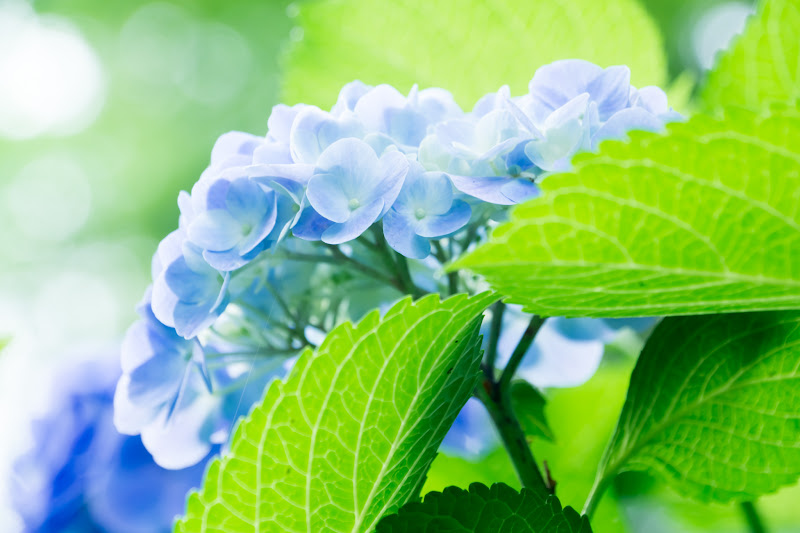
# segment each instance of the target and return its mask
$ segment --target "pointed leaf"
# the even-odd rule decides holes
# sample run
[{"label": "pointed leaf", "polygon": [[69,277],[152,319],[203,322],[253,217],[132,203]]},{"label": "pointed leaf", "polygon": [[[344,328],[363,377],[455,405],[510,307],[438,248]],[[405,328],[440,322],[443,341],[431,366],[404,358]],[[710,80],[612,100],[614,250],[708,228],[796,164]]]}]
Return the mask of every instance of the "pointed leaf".
[{"label": "pointed leaf", "polygon": [[647,470],[661,475],[680,493],[705,502],[749,501],[785,485],[797,483],[800,473],[800,312],[771,312],[692,317],[666,318],[656,329],[642,353],[632,375],[627,399],[598,476],[598,485],[603,486],[618,472],[629,470]]},{"label": "pointed leaf", "polygon": [[381,319],[376,310],[356,325],[344,324],[332,331],[316,352],[302,355],[286,382],[272,382],[262,403],[236,429],[228,455],[210,465],[201,491],[189,496],[187,514],[176,526],[177,532],[214,532],[237,533],[264,531],[369,531],[383,515],[392,512],[412,498],[450,425],[466,402],[479,378],[480,344],[478,329],[484,309],[496,298],[488,293],[468,299],[459,295],[440,303],[434,294],[416,301],[402,300]]}]

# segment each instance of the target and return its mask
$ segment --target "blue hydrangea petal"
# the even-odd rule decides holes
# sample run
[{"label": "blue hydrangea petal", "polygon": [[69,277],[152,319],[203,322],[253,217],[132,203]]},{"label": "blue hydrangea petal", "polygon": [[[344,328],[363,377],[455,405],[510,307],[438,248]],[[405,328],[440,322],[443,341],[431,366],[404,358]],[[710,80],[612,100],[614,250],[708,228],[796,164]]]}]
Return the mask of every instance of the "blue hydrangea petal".
[{"label": "blue hydrangea petal", "polygon": [[232,248],[242,239],[242,225],[229,212],[222,209],[212,209],[199,214],[188,228],[188,236],[191,241],[202,248],[213,251],[224,251]]},{"label": "blue hydrangea petal", "polygon": [[309,204],[301,209],[295,222],[292,228],[292,234],[301,239],[308,241],[316,241],[321,240],[323,233],[334,224],[334,222],[319,215]]},{"label": "blue hydrangea petal", "polygon": [[596,149],[602,141],[614,139],[626,139],[629,131],[636,130],[655,132],[659,132],[664,131],[665,127],[664,122],[643,108],[629,108],[618,112],[609,119],[606,123],[602,125],[592,137],[592,148]]},{"label": "blue hydrangea petal", "polygon": [[494,110],[502,107],[507,101],[511,100],[510,89],[508,85],[504,85],[495,93],[490,93],[480,98],[473,107],[472,114],[477,117],[481,117]]},{"label": "blue hydrangea petal", "polygon": [[613,66],[606,69],[598,76],[587,85],[586,90],[591,96],[592,101],[597,103],[600,120],[605,121],[613,114],[627,107],[629,103],[630,87],[630,69],[625,66]]},{"label": "blue hydrangea petal", "polygon": [[417,221],[407,215],[399,213],[392,209],[385,216],[383,220],[383,227],[384,235],[388,244],[395,250],[406,257],[418,259],[423,259],[430,254],[430,244],[428,239],[421,237],[416,233]]},{"label": "blue hydrangea petal", "polygon": [[362,137],[364,133],[362,125],[353,117],[335,118],[330,114],[312,106],[308,106],[298,114],[292,126],[290,137],[290,148],[292,156],[295,162],[300,163],[315,164],[324,150],[337,140],[348,137]]},{"label": "blue hydrangea petal", "polygon": [[582,93],[586,92],[588,85],[603,72],[602,68],[587,61],[581,60],[561,60],[541,67],[536,71],[529,85],[529,93],[533,101],[532,109],[536,112],[534,119],[537,123],[545,120],[548,115]]},{"label": "blue hydrangea petal", "polygon": [[454,233],[466,225],[469,221],[472,212],[470,206],[465,202],[461,200],[453,200],[451,208],[446,213],[438,215],[430,215],[420,220],[416,230],[417,234],[423,237],[433,238],[442,237]]},{"label": "blue hydrangea petal", "polygon": [[321,237],[322,241],[328,244],[340,244],[354,239],[359,236],[365,231],[379,218],[384,206],[384,201],[380,198],[376,198],[373,202],[352,211],[346,221],[342,223],[334,223],[327,229],[323,233]]},{"label": "blue hydrangea petal", "polygon": [[456,188],[463,193],[492,204],[501,205],[512,205],[515,203],[502,192],[502,188],[516,178],[497,176],[477,177],[463,176],[447,173]]},{"label": "blue hydrangea petal", "polygon": [[373,202],[377,197],[376,193],[377,177],[381,175],[379,159],[373,150],[363,141],[355,139],[342,139],[329,146],[319,158],[315,174],[309,181],[307,195],[309,202],[319,214],[337,223],[344,223],[350,217],[352,201],[362,206]]},{"label": "blue hydrangea petal", "polygon": [[350,112],[354,111],[356,105],[360,99],[373,88],[360,81],[356,80],[345,85],[341,90],[338,96],[337,101],[331,110],[331,113],[337,116],[349,111]]},{"label": "blue hydrangea petal", "polygon": [[416,106],[420,114],[426,118],[428,123],[433,123],[440,122],[450,117],[461,115],[463,112],[450,92],[441,88],[428,88],[422,90],[417,93]]},{"label": "blue hydrangea petal", "polygon": [[254,164],[290,164],[294,163],[290,150],[288,142],[284,143],[273,141],[267,141],[256,149],[250,162]]},{"label": "blue hydrangea petal", "polygon": [[[499,154],[503,150],[511,150],[519,141],[521,133],[519,123],[514,114],[505,109],[499,109],[489,113],[480,119],[475,126],[474,148],[477,153],[484,154],[485,158]],[[502,145],[504,149],[497,149]]]},{"label": "blue hydrangea petal", "polygon": [[521,203],[529,199],[539,196],[540,192],[541,192],[537,185],[525,178],[517,178],[509,181],[501,187],[500,192],[514,203]]},{"label": "blue hydrangea petal", "polygon": [[[294,106],[288,106],[283,104],[279,104],[273,107],[267,122],[268,128],[268,139],[288,144],[293,123],[298,114],[307,106],[303,104],[299,104]],[[268,162],[277,162],[275,161],[265,161]]]},{"label": "blue hydrangea petal", "polygon": [[256,148],[265,142],[264,138],[241,132],[235,131],[231,131],[219,137],[213,147],[211,153],[211,164],[214,165],[222,163],[226,160],[233,156],[251,156]]},{"label": "blue hydrangea petal", "polygon": [[658,87],[654,86],[648,86],[637,90],[632,89],[631,102],[632,106],[638,107],[642,107],[653,114],[659,116],[668,113],[670,110],[666,93]]},{"label": "blue hydrangea petal", "polygon": [[391,109],[403,109],[406,105],[406,98],[398,91],[393,87],[383,84],[375,87],[360,97],[354,108],[354,112],[358,118],[365,126],[368,131],[375,131],[390,134],[389,125],[389,118],[386,112]]},{"label": "blue hydrangea petal", "polygon": [[407,176],[400,193],[393,205],[394,209],[400,212],[414,213],[419,208],[430,214],[443,214],[451,207],[453,199],[453,187],[446,174],[438,172],[425,172],[420,163],[412,162],[410,166],[410,171]]},{"label": "blue hydrangea petal", "polygon": [[397,151],[391,151],[383,154],[379,159],[380,175],[380,179],[376,185],[374,196],[382,199],[384,206],[380,216],[385,214],[392,206],[401,192],[404,182],[409,170],[409,161],[403,154]]},{"label": "blue hydrangea petal", "polygon": [[263,164],[249,166],[246,173],[256,182],[268,187],[275,189],[291,198],[295,203],[300,204],[305,193],[305,188],[314,172],[314,165],[306,164],[275,164],[271,165]]},{"label": "blue hydrangea petal", "polygon": [[219,399],[206,393],[197,393],[203,387],[199,375],[193,374],[192,382],[188,386],[191,391],[183,396],[181,405],[177,406],[171,417],[167,418],[167,413],[163,410],[156,419],[142,430],[141,437],[146,448],[151,452],[156,463],[164,468],[171,469],[185,468],[195,464],[205,457],[213,449],[209,438],[212,431],[211,424],[215,410],[219,408]]}]

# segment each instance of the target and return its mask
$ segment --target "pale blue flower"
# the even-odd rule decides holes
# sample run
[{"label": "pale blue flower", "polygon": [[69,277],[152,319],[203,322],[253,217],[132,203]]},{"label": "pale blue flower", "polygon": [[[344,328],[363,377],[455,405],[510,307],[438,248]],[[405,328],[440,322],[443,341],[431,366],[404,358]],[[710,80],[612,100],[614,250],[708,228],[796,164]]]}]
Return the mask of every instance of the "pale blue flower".
[{"label": "pale blue flower", "polygon": [[[211,451],[210,432],[203,430],[208,413],[198,416],[203,397],[211,394],[211,384],[201,346],[196,340],[187,340],[178,335],[176,331],[158,321],[152,311],[148,293],[138,309],[141,318],[130,327],[122,344],[121,357],[123,375],[119,381],[114,400],[115,407],[114,422],[120,432],[132,435],[141,434],[144,442],[159,464],[167,468],[180,468],[194,464]],[[168,446],[159,445],[165,440],[170,442]]]},{"label": "pale blue flower", "polygon": [[452,185],[447,175],[437,172],[426,172],[418,162],[412,162],[409,172],[399,196],[385,216],[383,223],[384,235],[390,246],[400,253],[410,258],[423,259],[430,254],[430,239],[446,236],[462,228],[470,220],[471,210],[467,203],[454,198]]},{"label": "pale blue flower", "polygon": [[191,338],[208,326],[222,313],[228,301],[225,289],[229,275],[224,274],[210,266],[203,257],[203,250],[188,240],[183,229],[178,229],[167,236],[159,245],[153,260],[152,272],[153,276],[152,310],[160,322],[175,329],[181,337]]},{"label": "pale blue flower", "polygon": [[537,70],[529,85],[530,104],[522,107],[537,125],[543,123],[549,115],[581,95],[588,94],[590,102],[595,104],[600,122],[604,122],[616,112],[629,107],[630,85],[630,70],[624,66],[613,66],[605,69],[584,60],[561,60],[542,67]]},{"label": "pale blue flower", "polygon": [[509,100],[507,86],[496,94],[489,95],[480,101],[471,115],[442,122],[431,127],[431,133],[422,141],[419,151],[419,158],[428,170],[440,170],[448,173],[456,189],[475,198],[497,205],[512,205],[536,195],[538,190],[529,178],[534,178],[535,173],[528,173],[533,165],[524,154],[524,145],[533,134],[518,119]]},{"label": "pale blue flower", "polygon": [[[387,85],[379,85],[360,96],[355,103],[353,111],[365,128],[367,132],[385,138],[384,144],[395,144],[403,151],[415,151],[426,134],[429,126],[451,117],[459,116],[462,112],[449,92],[437,88],[418,90],[416,84],[406,98],[394,88]],[[375,146],[381,143],[374,139],[364,139],[371,145]]]},{"label": "pale blue flower", "polygon": [[356,80],[345,85],[341,90],[338,96],[336,104],[332,108],[330,112],[336,116],[340,116],[346,112],[353,112],[359,99],[371,90],[371,86],[367,85],[360,81]]},{"label": "pale blue flower", "polygon": [[364,142],[353,138],[339,140],[326,149],[319,158],[315,171],[308,184],[307,197],[311,206],[321,216],[333,222],[320,236],[323,241],[330,244],[338,244],[352,240],[359,236],[390,209],[399,193],[408,169],[408,162],[404,155],[397,151],[390,151],[378,158],[374,151]]},{"label": "pale blue flower", "polygon": [[201,249],[204,258],[210,266],[221,271],[229,271],[241,268],[261,252],[276,243],[294,214],[293,210],[280,205],[281,196],[267,185],[259,183],[245,176],[232,179],[218,179],[207,188],[194,188],[191,197],[184,193],[179,198],[179,204],[189,241]]},{"label": "pale blue flower", "polygon": [[597,116],[597,106],[591,99],[589,93],[582,93],[570,100],[550,114],[539,127],[540,135],[532,140],[525,145],[525,153],[536,166],[546,171],[565,171],[570,169],[572,157],[580,150],[587,149],[590,145],[592,127],[598,123]]},{"label": "pale blue flower", "polygon": [[316,164],[321,154],[332,144],[338,140],[351,137],[362,138],[365,134],[364,127],[351,112],[338,117],[313,106],[307,106],[298,113],[293,122],[290,135],[290,150],[294,163]]}]

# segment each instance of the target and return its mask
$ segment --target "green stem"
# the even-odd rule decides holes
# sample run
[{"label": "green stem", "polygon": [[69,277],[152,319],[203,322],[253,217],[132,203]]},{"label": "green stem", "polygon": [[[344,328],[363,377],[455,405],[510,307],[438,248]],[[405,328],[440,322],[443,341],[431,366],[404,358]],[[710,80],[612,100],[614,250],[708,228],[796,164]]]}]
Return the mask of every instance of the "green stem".
[{"label": "green stem", "polygon": [[582,513],[584,515],[591,519],[605,491],[610,480],[610,477],[604,476],[601,478],[596,478],[585,503]]},{"label": "green stem", "polygon": [[530,320],[528,325],[515,349],[502,373],[499,383],[500,389],[507,389],[518,367],[534,340],[537,333],[543,324],[545,319],[537,315],[533,315]]},{"label": "green stem", "polygon": [[[436,240],[431,242],[433,243],[434,255],[443,267],[450,260],[447,258],[451,257],[443,247],[440,240]],[[459,282],[458,273],[450,270],[447,274],[449,295],[453,295],[459,292],[458,289]],[[452,238],[450,241],[450,248],[452,248]]]},{"label": "green stem", "polygon": [[741,502],[740,506],[745,517],[745,519],[749,527],[749,531],[752,533],[766,533],[767,530],[753,501]]},{"label": "green stem", "polygon": [[486,351],[485,364],[488,368],[488,371],[493,378],[494,374],[498,340],[502,327],[502,320],[505,309],[505,305],[501,300],[492,305],[491,310],[492,316],[490,326],[487,349]]},{"label": "green stem", "polygon": [[499,389],[487,379],[476,390],[476,395],[484,404],[496,427],[522,485],[536,491],[544,496],[551,494],[551,490],[547,485],[532,453],[525,435],[513,413],[507,393],[499,394]]}]

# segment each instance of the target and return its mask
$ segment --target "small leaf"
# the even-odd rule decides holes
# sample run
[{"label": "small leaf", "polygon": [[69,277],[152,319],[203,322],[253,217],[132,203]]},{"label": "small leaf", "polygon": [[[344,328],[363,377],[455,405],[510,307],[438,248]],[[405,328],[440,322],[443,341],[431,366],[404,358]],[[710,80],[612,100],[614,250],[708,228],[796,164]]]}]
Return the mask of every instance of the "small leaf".
[{"label": "small leaf", "polygon": [[713,109],[725,106],[742,106],[757,110],[763,108],[770,101],[792,103],[800,97],[800,40],[797,33],[800,26],[800,0],[761,0],[757,17],[751,19],[743,35],[736,40],[729,51],[720,56],[715,67],[710,73],[701,97],[706,106]]},{"label": "small leaf", "polygon": [[422,87],[443,87],[451,91],[460,104],[469,108],[483,95],[508,83],[514,95],[527,92],[527,85],[537,67],[560,59],[581,58],[603,66],[626,65],[630,67],[635,86],[662,85],[666,78],[666,60],[658,28],[640,3],[634,0],[573,0],[569,2],[514,0],[494,0],[490,2],[465,2],[461,0],[404,0],[339,0],[303,3],[297,21],[304,37],[295,43],[289,53],[284,84],[284,96],[289,101],[331,107],[344,84],[357,79],[369,84],[387,83],[407,92],[414,83]]},{"label": "small leaf", "polygon": [[374,311],[355,326],[346,323],[333,330],[316,352],[302,355],[286,382],[273,381],[263,402],[236,429],[228,455],[210,464],[201,492],[190,494],[186,516],[178,522],[175,531],[241,533],[263,531],[305,532],[310,531],[370,531],[380,518],[417,496],[420,485],[441,441],[478,381],[481,352],[478,330],[484,309],[497,298],[487,293],[468,299],[462,295],[440,302],[435,294],[413,302],[406,298],[388,311],[382,320]]},{"label": "small leaf", "polygon": [[548,424],[545,414],[546,399],[535,387],[525,380],[516,380],[511,383],[510,390],[512,409],[520,424],[527,438],[541,438],[548,441],[554,441],[554,436]]},{"label": "small leaf", "polygon": [[602,487],[618,472],[629,470],[654,471],[671,483],[678,492],[705,502],[748,501],[797,481],[800,476],[800,312],[771,312],[692,317],[666,318],[656,329],[642,353],[632,375],[627,398],[616,430],[599,471],[597,485]]},{"label": "small leaf", "polygon": [[542,497],[532,490],[524,488],[519,492],[502,483],[496,483],[489,488],[479,483],[472,483],[467,491],[457,487],[448,487],[442,492],[429,492],[422,503],[410,503],[401,508],[397,514],[388,516],[377,525],[376,533],[431,533],[443,531],[455,533],[492,533],[503,532],[526,533],[592,533],[588,519],[580,516],[572,507],[562,508],[556,496]]},{"label": "small leaf", "polygon": [[549,176],[541,182],[543,195],[515,208],[511,221],[495,229],[488,242],[455,262],[450,269],[467,268],[484,276],[496,290],[510,297],[509,302],[523,304],[528,312],[549,316],[630,317],[800,308],[800,158],[800,114],[796,108],[776,108],[758,115],[744,111],[729,111],[725,121],[699,115],[687,123],[672,125],[670,135],[634,133],[631,142],[604,143],[599,154],[579,156],[574,173]]}]

